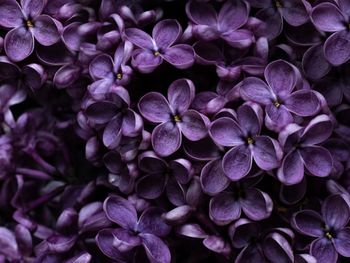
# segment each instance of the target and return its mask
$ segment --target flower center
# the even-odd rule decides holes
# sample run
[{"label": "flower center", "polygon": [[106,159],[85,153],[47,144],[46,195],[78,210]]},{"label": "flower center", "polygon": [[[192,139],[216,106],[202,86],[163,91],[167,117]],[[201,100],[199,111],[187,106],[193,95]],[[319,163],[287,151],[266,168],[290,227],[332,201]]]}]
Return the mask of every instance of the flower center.
[{"label": "flower center", "polygon": [[180,122],[181,121],[181,117],[178,115],[174,115],[174,117],[173,117],[175,122]]},{"label": "flower center", "polygon": [[249,137],[247,139],[247,143],[250,145],[254,143],[254,142],[253,138]]},{"label": "flower center", "polygon": [[123,76],[121,73],[118,73],[116,76],[118,80],[121,80]]},{"label": "flower center", "polygon": [[283,7],[282,2],[281,0],[276,0],[275,3],[277,8],[279,8]]},{"label": "flower center", "polygon": [[281,104],[277,101],[275,101],[274,104],[275,107],[278,108],[279,108]]},{"label": "flower center", "polygon": [[154,54],[155,56],[159,56],[160,54],[160,52],[159,51],[155,51]]},{"label": "flower center", "polygon": [[332,239],[333,237],[331,233],[330,232],[326,232],[325,235],[328,239]]},{"label": "flower center", "polygon": [[26,21],[26,25],[29,29],[30,28],[34,27],[34,25],[32,21],[28,20]]}]

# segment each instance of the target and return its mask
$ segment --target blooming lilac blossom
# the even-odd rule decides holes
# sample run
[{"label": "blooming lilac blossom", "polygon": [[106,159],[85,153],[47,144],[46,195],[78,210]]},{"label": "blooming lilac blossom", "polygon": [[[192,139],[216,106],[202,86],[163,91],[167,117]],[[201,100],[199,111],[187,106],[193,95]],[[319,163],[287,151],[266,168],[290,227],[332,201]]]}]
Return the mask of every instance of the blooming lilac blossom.
[{"label": "blooming lilac blossom", "polygon": [[9,58],[15,61],[21,61],[30,55],[34,49],[34,37],[41,45],[48,46],[52,45],[58,41],[60,37],[59,30],[60,26],[60,22],[42,13],[45,6],[45,1],[41,0],[35,0],[21,1],[21,6],[14,0],[7,0],[1,2],[0,9],[0,17],[1,15],[0,25],[6,28],[11,28],[12,30],[7,33],[4,42],[5,51]]},{"label": "blooming lilac blossom", "polygon": [[125,30],[126,38],[135,45],[139,47],[139,49],[135,49],[132,55],[132,65],[143,73],[149,73],[155,70],[162,62],[164,60],[176,67],[182,69],[188,68],[192,66],[194,62],[194,52],[192,46],[185,44],[175,44],[180,37],[181,37],[182,31],[180,24],[175,20],[164,20],[158,23],[157,23],[152,32],[152,37],[140,29],[134,28],[129,28]]},{"label": "blooming lilac blossom", "polygon": [[255,262],[288,263],[349,262],[350,219],[350,107],[349,103],[348,0],[326,1],[284,0],[194,0],[188,1],[100,0],[0,0],[0,262],[62,262],[71,263],[116,262],[152,263]]}]

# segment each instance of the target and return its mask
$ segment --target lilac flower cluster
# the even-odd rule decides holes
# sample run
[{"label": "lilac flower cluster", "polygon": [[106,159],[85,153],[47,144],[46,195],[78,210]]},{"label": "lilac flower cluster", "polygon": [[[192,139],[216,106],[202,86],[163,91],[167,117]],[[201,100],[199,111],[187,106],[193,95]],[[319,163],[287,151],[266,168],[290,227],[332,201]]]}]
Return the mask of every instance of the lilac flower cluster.
[{"label": "lilac flower cluster", "polygon": [[156,0],[0,0],[0,262],[22,263],[87,263],[91,262],[148,263],[200,263],[208,262],[229,263],[333,263],[350,262],[350,0],[192,0],[186,1]]}]

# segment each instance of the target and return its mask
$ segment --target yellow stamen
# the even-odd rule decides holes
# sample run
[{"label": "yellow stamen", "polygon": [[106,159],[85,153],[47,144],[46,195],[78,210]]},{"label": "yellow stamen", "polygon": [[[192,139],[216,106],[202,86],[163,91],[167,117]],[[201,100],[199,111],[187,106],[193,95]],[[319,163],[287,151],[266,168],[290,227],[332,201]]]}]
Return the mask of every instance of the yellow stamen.
[{"label": "yellow stamen", "polygon": [[155,56],[159,56],[160,54],[160,52],[159,51],[155,51],[154,54]]},{"label": "yellow stamen", "polygon": [[274,105],[276,108],[280,107],[280,104],[277,100],[276,102],[275,100]]},{"label": "yellow stamen", "polygon": [[123,76],[121,73],[118,73],[116,77],[117,77],[118,80],[121,80]]},{"label": "yellow stamen", "polygon": [[253,144],[254,142],[253,138],[249,137],[247,139],[247,143],[249,144]]},{"label": "yellow stamen", "polygon": [[277,8],[281,8],[282,7],[282,3],[281,0],[277,0],[275,1],[276,5]]},{"label": "yellow stamen", "polygon": [[180,122],[181,121],[181,117],[179,115],[175,115],[174,118],[175,123],[176,122]]},{"label": "yellow stamen", "polygon": [[333,238],[332,235],[328,232],[326,232],[325,235],[328,239],[332,239]]},{"label": "yellow stamen", "polygon": [[32,28],[34,26],[32,22],[33,21],[28,20],[27,19],[26,24],[28,28]]}]

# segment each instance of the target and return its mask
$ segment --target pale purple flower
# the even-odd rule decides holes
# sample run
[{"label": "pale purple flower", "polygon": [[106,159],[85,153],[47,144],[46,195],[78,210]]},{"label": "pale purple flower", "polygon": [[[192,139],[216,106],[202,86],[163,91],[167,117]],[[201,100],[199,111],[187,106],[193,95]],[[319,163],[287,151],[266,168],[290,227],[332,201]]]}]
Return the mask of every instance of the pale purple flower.
[{"label": "pale purple flower", "polygon": [[236,1],[228,0],[221,8],[218,14],[217,13],[212,5],[207,3],[199,3],[191,0],[186,6],[186,12],[188,17],[194,24],[192,29],[195,36],[203,40],[208,41],[215,40],[220,38],[226,41],[231,46],[239,48],[247,48],[254,42],[254,36],[250,30],[240,28],[248,21],[249,7],[246,2],[238,0]]},{"label": "pale purple flower", "polygon": [[289,124],[279,135],[279,140],[284,149],[285,155],[281,166],[278,170],[277,175],[281,182],[287,185],[293,185],[301,182],[304,176],[305,170],[312,175],[319,177],[324,177],[329,176],[333,168],[333,158],[329,151],[323,147],[319,145],[327,140],[331,134],[333,125],[330,119],[327,115],[319,115],[310,121],[308,125],[304,128],[296,124]]},{"label": "pale purple flower", "polygon": [[120,228],[112,229],[105,229],[100,231],[96,237],[96,241],[99,247],[105,255],[115,260],[124,260],[128,257],[133,256],[133,249],[142,245],[145,249],[147,256],[151,262],[158,263],[170,263],[171,257],[169,249],[165,242],[160,238],[166,236],[170,231],[171,228],[162,220],[161,216],[164,211],[160,208],[151,207],[146,209],[139,218],[133,205],[127,200],[118,196],[110,196],[105,201],[103,207],[106,214],[109,219],[120,226]]},{"label": "pale purple flower", "polygon": [[265,122],[267,127],[272,130],[279,131],[288,124],[293,122],[294,118],[292,114],[303,117],[315,115],[320,110],[320,103],[317,96],[313,90],[301,90],[293,91],[300,80],[300,74],[294,66],[282,60],[278,60],[269,64],[266,68],[264,74],[266,82],[254,77],[249,77],[244,79],[240,90],[243,98],[260,104],[265,106],[266,115],[265,116]]},{"label": "pale purple flower", "polygon": [[60,24],[58,21],[42,13],[46,3],[44,0],[22,0],[20,5],[14,0],[5,0],[0,3],[0,25],[6,28],[13,29],[7,33],[4,42],[5,51],[9,58],[14,61],[21,61],[28,57],[34,51],[34,37],[41,45],[48,46],[52,45],[59,41],[60,35],[59,30]]},{"label": "pale purple flower", "polygon": [[312,210],[303,210],[294,214],[292,221],[292,225],[296,230],[302,234],[315,238],[310,247],[310,254],[314,256],[319,263],[337,263],[338,255],[339,254],[345,257],[350,257],[350,228],[346,227],[349,221],[350,215],[349,201],[348,196],[337,194],[339,195],[332,195],[326,198],[322,205],[322,209],[321,214]]},{"label": "pale purple flower", "polygon": [[349,29],[348,31],[350,20],[350,1],[346,0],[338,0],[338,6],[333,3],[329,2],[321,3],[315,6],[312,10],[311,19],[315,26],[320,30],[325,32],[329,32],[334,33],[328,37],[324,44],[324,54],[326,59],[334,66],[338,66],[347,62],[350,58],[350,46],[349,42],[350,36]]},{"label": "pale purple flower", "polygon": [[182,34],[182,29],[179,23],[175,20],[164,20],[156,24],[152,32],[152,37],[142,30],[135,28],[127,28],[125,31],[126,38],[139,48],[134,50],[132,54],[132,65],[143,73],[150,73],[156,69],[164,60],[171,64],[176,68],[183,69],[191,67],[194,62],[194,52],[192,46],[185,44],[176,44]]},{"label": "pale purple flower", "polygon": [[258,167],[266,171],[279,167],[283,154],[280,145],[276,140],[264,135],[260,135],[263,122],[263,113],[261,108],[258,104],[250,103],[245,103],[237,109],[237,120],[226,117],[219,118],[212,123],[210,127],[210,134],[214,142],[222,146],[229,147],[231,148],[225,155],[222,162],[223,170],[227,177],[234,181],[241,179],[248,174],[252,167],[254,160]]},{"label": "pale purple flower", "polygon": [[203,138],[207,135],[207,126],[209,122],[207,117],[194,110],[189,109],[190,106],[195,94],[195,88],[191,80],[185,79],[180,79],[175,81],[169,86],[167,100],[162,94],[155,92],[148,93],[141,98],[138,105],[141,115],[151,122],[159,125],[155,127],[152,133],[152,145],[155,152],[161,156],[169,156],[180,148],[182,140],[182,134],[189,140],[197,141]]}]

